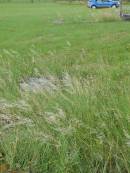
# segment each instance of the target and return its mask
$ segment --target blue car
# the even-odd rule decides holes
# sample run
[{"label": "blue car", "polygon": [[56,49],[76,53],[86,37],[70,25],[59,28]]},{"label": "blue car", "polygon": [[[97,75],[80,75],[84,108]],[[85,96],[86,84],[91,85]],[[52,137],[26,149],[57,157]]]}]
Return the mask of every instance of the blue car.
[{"label": "blue car", "polygon": [[118,8],[120,4],[119,1],[109,0],[88,0],[88,7],[91,8],[95,8],[93,9],[98,8]]}]

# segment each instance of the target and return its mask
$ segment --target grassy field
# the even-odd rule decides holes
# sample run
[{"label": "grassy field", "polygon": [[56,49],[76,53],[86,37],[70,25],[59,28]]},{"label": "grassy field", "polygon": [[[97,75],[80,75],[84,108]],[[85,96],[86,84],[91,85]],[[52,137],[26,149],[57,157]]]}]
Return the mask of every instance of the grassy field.
[{"label": "grassy field", "polygon": [[[9,165],[11,170],[22,170],[25,172],[30,168],[35,173],[130,173],[130,67],[130,41],[129,37],[130,27],[130,23],[122,21],[118,18],[119,13],[118,9],[110,10],[112,9],[90,10],[84,5],[66,4],[62,3],[20,4],[6,3],[0,5],[0,119],[0,136],[1,140],[0,145],[0,151],[5,155],[1,160]],[[55,81],[56,90],[49,91],[45,90],[39,92],[23,91],[20,87],[20,83],[27,80],[31,77],[47,77],[51,82]],[[0,168],[3,172],[2,164]]]}]

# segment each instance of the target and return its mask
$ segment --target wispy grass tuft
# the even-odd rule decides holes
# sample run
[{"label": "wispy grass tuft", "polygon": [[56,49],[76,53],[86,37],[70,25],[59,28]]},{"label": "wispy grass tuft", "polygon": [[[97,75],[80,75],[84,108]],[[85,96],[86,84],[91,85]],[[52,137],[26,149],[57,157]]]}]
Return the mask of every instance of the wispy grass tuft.
[{"label": "wispy grass tuft", "polygon": [[[28,103],[31,107],[30,111],[25,111],[26,116],[33,122],[33,127],[23,123],[18,124],[7,132],[2,135],[1,146],[4,153],[6,153],[6,160],[11,167],[14,168],[18,167],[22,169],[27,169],[30,163],[33,170],[40,173],[49,171],[58,172],[81,172],[79,171],[87,172],[102,172],[107,173],[108,171],[121,172],[129,172],[130,167],[128,158],[129,156],[129,135],[130,131],[129,126],[129,111],[127,108],[128,101],[125,95],[126,88],[124,86],[124,93],[120,92],[115,84],[114,88],[110,81],[106,82],[101,79],[85,79],[85,80],[76,78],[66,73],[63,78],[61,84],[62,86],[60,90],[53,93],[48,93],[44,92],[39,95],[39,94],[32,93],[28,98]],[[123,103],[125,107],[120,107],[121,103]],[[23,97],[26,101],[26,96]]]}]

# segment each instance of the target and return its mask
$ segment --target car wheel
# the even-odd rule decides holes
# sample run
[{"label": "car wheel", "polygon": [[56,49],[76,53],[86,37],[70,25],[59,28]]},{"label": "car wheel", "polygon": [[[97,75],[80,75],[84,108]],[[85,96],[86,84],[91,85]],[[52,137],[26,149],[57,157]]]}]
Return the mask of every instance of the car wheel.
[{"label": "car wheel", "polygon": [[96,6],[94,5],[90,7],[93,9],[96,9]]},{"label": "car wheel", "polygon": [[117,8],[117,6],[116,5],[112,5],[111,8]]}]

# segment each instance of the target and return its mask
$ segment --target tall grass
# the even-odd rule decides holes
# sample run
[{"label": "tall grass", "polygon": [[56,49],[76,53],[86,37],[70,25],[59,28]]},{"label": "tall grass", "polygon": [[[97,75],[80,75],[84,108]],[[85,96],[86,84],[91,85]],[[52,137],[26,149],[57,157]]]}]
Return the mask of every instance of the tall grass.
[{"label": "tall grass", "polygon": [[[29,5],[16,4],[11,6],[7,4],[1,6],[1,26],[0,34],[1,38],[0,51],[0,159],[3,152],[2,160],[10,166],[10,170],[18,170],[26,172],[31,169],[33,173],[47,173],[51,172],[56,173],[130,173],[130,125],[130,112],[129,108],[130,102],[130,71],[129,52],[130,48],[129,39],[129,23],[121,22],[116,15],[117,11],[106,10],[100,11],[91,11],[81,6],[62,5],[53,3],[55,4]],[[51,91],[41,90],[37,92],[31,92],[27,90],[22,90],[19,84],[24,83],[33,77],[39,78],[44,76],[50,80],[55,79],[56,90]],[[57,24],[58,20],[63,22]]]},{"label": "tall grass", "polygon": [[[69,172],[78,173],[80,172],[97,173],[117,172],[122,173],[129,172],[130,168],[129,158],[130,156],[130,129],[129,125],[130,121],[129,113],[130,113],[128,106],[130,103],[129,94],[129,88],[126,86],[126,81],[121,80],[117,81],[113,80],[111,73],[112,68],[109,63],[101,60],[100,63],[100,68],[95,71],[101,75],[89,75],[84,78],[84,77],[77,78],[76,76],[66,73],[61,75],[59,79],[60,86],[57,91],[53,92],[27,93],[29,92],[22,93],[21,98],[26,106],[26,109],[13,102],[9,104],[8,101],[5,105],[5,109],[2,110],[0,115],[5,114],[1,120],[5,121],[8,116],[8,124],[6,120],[5,123],[1,128],[1,149],[5,154],[6,162],[10,165],[11,169],[20,169],[26,170],[29,166],[35,172],[39,173],[48,172],[60,173],[62,172],[66,173]],[[106,73],[104,78],[103,70]],[[107,65],[108,71],[105,70]],[[128,78],[127,82],[130,82]]]}]

